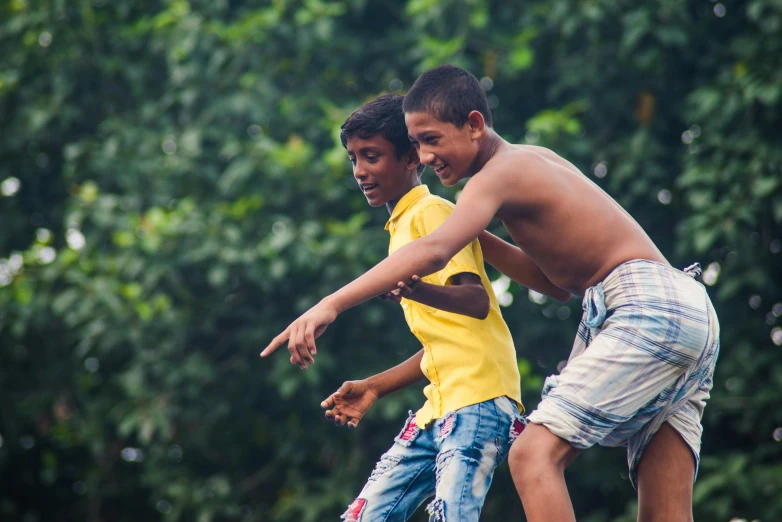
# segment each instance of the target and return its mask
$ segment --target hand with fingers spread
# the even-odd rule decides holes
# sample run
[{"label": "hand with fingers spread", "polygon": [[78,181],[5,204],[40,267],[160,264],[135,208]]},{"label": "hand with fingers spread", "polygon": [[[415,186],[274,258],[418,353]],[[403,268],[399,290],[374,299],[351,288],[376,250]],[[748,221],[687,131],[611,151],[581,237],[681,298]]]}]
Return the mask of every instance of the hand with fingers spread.
[{"label": "hand with fingers spread", "polygon": [[380,296],[381,299],[389,300],[397,303],[401,302],[401,298],[413,299],[417,290],[420,286],[420,277],[417,275],[413,275],[410,282],[408,283],[401,281],[397,284],[397,288],[386,293]]},{"label": "hand with fingers spread", "polygon": [[314,363],[314,356],[317,352],[315,341],[325,330],[329,324],[335,320],[338,314],[337,310],[324,299],[292,323],[267,346],[261,353],[261,357],[267,357],[288,340],[288,350],[291,355],[290,362],[297,365],[303,369]]},{"label": "hand with fingers spread", "polygon": [[355,428],[363,416],[379,397],[379,393],[371,385],[367,379],[355,381],[347,381],[340,388],[321,403],[321,407],[326,409],[325,415],[328,420],[334,421],[337,426],[347,425]]}]

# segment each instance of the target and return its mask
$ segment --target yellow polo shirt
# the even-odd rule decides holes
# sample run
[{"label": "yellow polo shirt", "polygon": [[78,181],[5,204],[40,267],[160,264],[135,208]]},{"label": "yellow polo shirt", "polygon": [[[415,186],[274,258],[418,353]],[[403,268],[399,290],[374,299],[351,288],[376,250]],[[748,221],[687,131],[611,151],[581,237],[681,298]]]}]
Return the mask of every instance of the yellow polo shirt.
[{"label": "yellow polo shirt", "polygon": [[[497,300],[485,271],[480,243],[476,239],[451,259],[443,270],[422,278],[424,282],[437,285],[451,285],[450,278],[459,273],[472,273],[479,276],[490,300],[489,316],[482,320],[444,311],[407,299],[402,299],[401,304],[407,322],[412,332],[421,341],[425,352],[421,364],[422,371],[430,382],[423,391],[428,400],[416,414],[416,424],[421,428],[450,411],[506,395],[521,407],[520,382],[515,349],[510,332],[502,317]],[[422,185],[412,189],[400,199],[385,227],[390,233],[389,255],[407,243],[432,233],[451,215],[454,206],[451,202],[430,194],[427,186]]]}]

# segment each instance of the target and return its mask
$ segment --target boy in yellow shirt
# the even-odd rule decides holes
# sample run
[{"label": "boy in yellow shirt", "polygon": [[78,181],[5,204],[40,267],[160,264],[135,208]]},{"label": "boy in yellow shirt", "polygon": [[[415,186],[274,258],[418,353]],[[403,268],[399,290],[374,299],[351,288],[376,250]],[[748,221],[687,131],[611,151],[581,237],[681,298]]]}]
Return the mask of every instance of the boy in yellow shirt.
[{"label": "boy in yellow shirt", "polygon": [[312,362],[316,338],[345,309],[395,288],[397,281],[442,270],[451,256],[476,239],[493,218],[500,218],[514,241],[555,285],[583,297],[584,314],[566,367],[558,374],[547,378],[539,407],[528,416],[529,426],[515,442],[509,456],[511,472],[529,522],[576,521],[563,473],[580,453],[597,443],[607,446],[626,446],[630,481],[638,490],[638,521],[692,521],[692,485],[697,474],[702,432],[701,417],[713,383],[713,374],[720,347],[718,318],[704,286],[694,279],[701,272],[697,262],[680,271],[672,267],[647,234],[625,210],[569,162],[547,148],[507,143],[492,127],[492,115],[477,78],[456,66],[442,65],[422,74],[404,98],[405,124],[422,162],[431,167],[446,187],[469,178],[451,215],[435,232],[405,245],[358,279],[325,298],[289,326],[263,351],[268,353],[287,340],[292,363]]},{"label": "boy in yellow shirt", "polygon": [[[564,300],[570,295],[554,286],[539,271],[518,269],[514,264],[524,253],[486,232],[453,256],[444,269],[425,277],[402,283],[384,297],[400,303],[409,326],[424,348],[403,364],[365,380],[348,382],[324,402],[328,418],[354,427],[377,398],[426,377],[430,383],[423,391],[427,399],[423,407],[409,417],[391,449],[383,455],[360,494],[342,517],[347,521],[406,521],[426,498],[436,496],[427,508],[432,520],[477,521],[496,466],[505,459],[511,444],[524,427],[520,409],[520,378],[517,367],[515,349],[484,268],[482,245],[523,283]],[[353,166],[353,174],[371,206],[385,205],[389,211],[390,254],[410,242],[430,234],[448,218],[455,205],[432,194],[420,180],[421,164],[408,139],[402,109],[402,95],[384,95],[355,111],[342,126],[341,138]]]}]

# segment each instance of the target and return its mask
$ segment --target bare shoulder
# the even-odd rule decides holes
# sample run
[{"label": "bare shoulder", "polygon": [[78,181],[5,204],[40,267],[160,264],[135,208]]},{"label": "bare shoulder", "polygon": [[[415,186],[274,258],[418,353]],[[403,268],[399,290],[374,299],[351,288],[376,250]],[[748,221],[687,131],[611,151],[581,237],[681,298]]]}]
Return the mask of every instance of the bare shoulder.
[{"label": "bare shoulder", "polygon": [[474,175],[468,183],[474,185],[473,190],[479,187],[485,190],[500,190],[506,193],[509,188],[519,188],[534,181],[540,176],[544,176],[554,157],[559,158],[553,151],[539,147],[510,145],[501,151],[495,154],[484,166],[481,170]]}]

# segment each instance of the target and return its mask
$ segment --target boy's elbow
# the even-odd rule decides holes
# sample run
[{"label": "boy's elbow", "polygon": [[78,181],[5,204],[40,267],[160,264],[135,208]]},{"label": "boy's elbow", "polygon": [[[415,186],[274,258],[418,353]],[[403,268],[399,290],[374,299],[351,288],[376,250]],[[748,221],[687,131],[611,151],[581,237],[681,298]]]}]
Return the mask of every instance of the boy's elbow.
[{"label": "boy's elbow", "polygon": [[430,263],[432,266],[434,272],[440,271],[446,267],[451,257],[442,249],[438,248],[434,248],[430,256]]},{"label": "boy's elbow", "polygon": [[445,247],[437,241],[433,241],[429,235],[419,240],[425,243],[426,252],[427,272],[432,273],[437,272],[445,268],[451,257]]},{"label": "boy's elbow", "polygon": [[483,292],[479,299],[476,300],[476,309],[474,317],[477,319],[483,320],[487,318],[489,314],[490,310],[490,301],[488,295],[482,287]]}]

